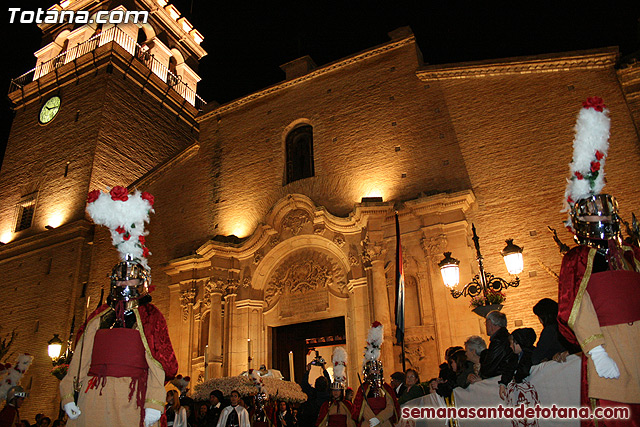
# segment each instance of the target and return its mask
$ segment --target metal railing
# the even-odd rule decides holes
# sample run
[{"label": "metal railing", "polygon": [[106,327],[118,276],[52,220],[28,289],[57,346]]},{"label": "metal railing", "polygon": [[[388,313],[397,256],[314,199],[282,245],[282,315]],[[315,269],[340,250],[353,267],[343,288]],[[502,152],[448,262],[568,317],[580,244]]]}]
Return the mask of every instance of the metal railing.
[{"label": "metal railing", "polygon": [[147,48],[140,45],[119,28],[114,26],[59,54],[53,58],[39,64],[31,70],[16,78],[11,80],[9,88],[9,93],[17,90],[62,66],[82,56],[92,52],[99,47],[111,42],[115,42],[143,63],[182,97],[195,107],[201,109],[206,103],[200,96],[183,81],[181,77],[173,73],[150,53]]}]

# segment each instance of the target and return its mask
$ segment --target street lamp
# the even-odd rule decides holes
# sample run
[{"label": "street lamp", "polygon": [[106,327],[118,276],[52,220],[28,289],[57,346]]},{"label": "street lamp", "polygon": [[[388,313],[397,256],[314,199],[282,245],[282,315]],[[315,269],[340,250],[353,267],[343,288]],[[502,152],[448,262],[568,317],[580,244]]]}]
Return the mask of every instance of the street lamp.
[{"label": "street lamp", "polygon": [[60,357],[63,341],[59,338],[58,334],[54,334],[54,337],[48,341],[48,354],[54,363]]},{"label": "street lamp", "polygon": [[444,283],[450,290],[453,297],[458,298],[464,295],[465,296],[475,297],[481,294],[486,298],[488,291],[498,291],[511,287],[516,287],[520,284],[517,275],[523,271],[523,263],[522,248],[514,244],[512,239],[506,239],[507,245],[501,253],[503,257],[509,273],[516,276],[514,280],[510,281],[492,275],[484,270],[483,257],[480,251],[479,238],[476,232],[475,225],[472,223],[473,240],[475,244],[476,253],[476,257],[479,267],[479,273],[475,275],[471,282],[466,285],[461,292],[454,289],[459,283],[459,265],[460,261],[451,257],[451,252],[444,252],[445,258],[438,264],[440,268]]}]

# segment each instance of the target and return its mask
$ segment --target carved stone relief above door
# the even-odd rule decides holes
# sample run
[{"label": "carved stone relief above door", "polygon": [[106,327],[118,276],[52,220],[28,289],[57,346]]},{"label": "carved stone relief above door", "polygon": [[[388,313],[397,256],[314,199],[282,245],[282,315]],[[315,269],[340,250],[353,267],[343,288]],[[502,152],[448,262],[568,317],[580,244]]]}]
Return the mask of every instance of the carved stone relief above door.
[{"label": "carved stone relief above door", "polygon": [[304,249],[287,256],[274,271],[269,280],[264,293],[267,310],[280,303],[280,317],[290,317],[302,313],[314,313],[329,310],[329,293],[345,296],[348,294],[346,273],[330,255],[311,249]]}]

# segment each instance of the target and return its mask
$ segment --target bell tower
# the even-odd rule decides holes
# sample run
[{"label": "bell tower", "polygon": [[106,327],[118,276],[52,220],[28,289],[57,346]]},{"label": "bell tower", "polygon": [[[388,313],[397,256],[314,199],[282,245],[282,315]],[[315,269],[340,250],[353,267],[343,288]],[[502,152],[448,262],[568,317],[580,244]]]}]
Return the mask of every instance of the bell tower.
[{"label": "bell tower", "polygon": [[[196,93],[199,77],[196,73],[199,61],[206,53],[200,45],[204,38],[176,8],[163,0],[107,1],[64,0],[48,9],[43,23],[38,24],[43,33],[42,48],[35,52],[36,63],[34,68],[11,81],[9,95],[16,111],[0,176],[4,188],[0,192],[0,241],[7,243],[27,235],[37,234],[49,226],[55,227],[84,217],[84,196],[89,188],[103,188],[107,185],[132,183],[157,165],[191,144],[197,139],[198,127],[194,118],[205,103]],[[30,220],[16,217],[16,208],[26,196],[33,198],[37,199]],[[58,23],[47,23],[49,15],[57,17]]]},{"label": "bell tower", "polygon": [[[117,259],[98,260],[93,244],[94,228],[85,218],[86,195],[89,190],[131,184],[198,141],[198,125],[195,118],[205,103],[197,94],[199,60],[207,54],[200,45],[204,38],[175,7],[163,0],[124,0],[120,1],[64,0],[49,8],[39,27],[42,32],[42,46],[35,54],[34,68],[11,81],[9,94],[15,113],[0,174],[0,263],[3,269],[3,283],[8,303],[0,308],[5,314],[1,332],[16,330],[19,334],[13,346],[22,351],[40,355],[54,333],[67,335],[75,315],[77,328],[84,317],[87,289],[104,280],[105,266]],[[24,407],[26,419],[37,412],[55,413],[57,381],[50,373],[50,360],[45,356],[36,358],[28,373],[35,385]],[[90,312],[98,302],[92,300]]]}]

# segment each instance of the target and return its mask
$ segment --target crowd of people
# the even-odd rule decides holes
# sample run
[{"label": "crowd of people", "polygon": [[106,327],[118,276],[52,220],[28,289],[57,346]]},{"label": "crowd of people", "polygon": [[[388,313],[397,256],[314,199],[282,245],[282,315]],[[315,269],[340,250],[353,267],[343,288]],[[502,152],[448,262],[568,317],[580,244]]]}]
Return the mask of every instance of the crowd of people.
[{"label": "crowd of people", "polygon": [[[441,364],[438,377],[422,382],[416,369],[393,373],[390,377],[390,389],[400,405],[430,393],[436,393],[447,398],[456,387],[467,388],[470,384],[492,377],[500,377],[495,387],[501,398],[506,400],[509,384],[522,382],[529,374],[531,367],[542,362],[552,360],[563,362],[569,353],[581,351],[567,342],[559,331],[557,321],[558,303],[545,297],[532,308],[543,327],[536,344],[536,331],[528,327],[508,331],[506,315],[498,311],[491,311],[486,318],[486,329],[489,336],[489,346],[481,336],[470,336],[463,345],[448,348],[445,353],[445,362]],[[227,400],[221,390],[212,390],[208,402],[197,402],[175,390],[168,391],[166,395],[165,417],[167,427],[243,427],[264,425],[281,427],[318,426],[326,425],[332,402],[342,402],[330,411],[342,413],[344,424],[350,426],[357,415],[353,411],[354,392],[352,388],[336,389],[331,386],[331,378],[324,365],[320,366],[324,374],[316,379],[313,386],[309,383],[310,363],[300,381],[303,392],[307,395],[307,400],[299,405],[280,400],[269,402],[262,408],[257,406],[253,396],[242,396],[234,390]],[[53,427],[66,425],[62,420],[53,420],[39,413],[34,424],[21,420],[23,426]]]},{"label": "crowd of people", "polygon": [[[225,398],[220,390],[213,390],[210,394],[208,402],[196,402],[185,396],[178,398],[178,391],[172,390],[167,393],[167,404],[165,410],[167,427],[195,427],[240,426],[240,427],[257,425],[257,410],[253,396],[241,396],[237,390],[232,391],[228,399]],[[279,400],[266,408],[267,425],[289,427],[306,425],[299,422],[299,408],[291,405],[285,401]]]},{"label": "crowd of people", "polygon": [[430,393],[436,393],[444,397],[449,397],[455,387],[467,388],[470,384],[492,377],[500,377],[495,389],[503,400],[507,400],[507,391],[510,383],[520,383],[527,378],[532,366],[547,361],[554,360],[558,362],[564,362],[569,354],[579,352],[580,348],[571,344],[560,334],[557,321],[558,305],[554,300],[547,298],[541,300],[532,308],[544,328],[536,344],[537,337],[533,328],[528,327],[516,329],[510,333],[507,328],[507,319],[504,313],[497,311],[490,312],[486,318],[486,331],[490,338],[488,347],[482,336],[470,336],[462,346],[452,346],[445,351],[445,362],[441,364],[438,377],[421,383],[418,373],[413,369],[392,374],[391,384],[397,395],[400,404]]},{"label": "crowd of people", "polygon": [[38,413],[35,417],[35,423],[33,424],[26,419],[21,419],[19,410],[28,394],[21,386],[13,386],[8,391],[6,398],[6,403],[4,407],[0,412],[0,427],[57,427],[66,425],[66,421],[59,419],[53,421],[48,417],[41,413]]},{"label": "crowd of people", "polygon": [[[568,343],[559,332],[557,321],[558,303],[545,297],[532,308],[543,327],[539,340],[533,328],[527,327],[508,331],[506,315],[498,311],[490,312],[485,319],[489,344],[481,336],[470,336],[463,345],[448,348],[445,353],[445,362],[441,364],[438,377],[422,382],[416,369],[409,369],[405,372],[395,372],[390,377],[390,388],[400,405],[430,393],[436,393],[446,398],[450,397],[454,387],[466,388],[471,384],[488,378],[499,377],[496,383],[496,393],[506,401],[509,385],[526,380],[533,365],[552,360],[563,363],[569,354],[580,352],[579,348]],[[273,402],[265,408],[267,425],[278,426],[327,426],[327,405],[335,401],[343,402],[344,414],[348,419],[343,424],[351,426],[351,421],[358,415],[353,412],[354,391],[350,388],[340,390],[332,389],[330,375],[322,365],[323,375],[318,377],[313,385],[309,384],[310,363],[300,381],[303,391],[307,396],[307,401],[301,404],[292,404],[282,401]],[[251,396],[244,397],[233,391],[228,402],[220,390],[213,390],[209,402],[196,404],[192,402],[188,403],[186,424],[176,418],[172,427],[192,427],[261,426],[260,422],[256,420],[256,406]],[[170,418],[171,409],[168,405],[167,413]],[[167,402],[173,401],[168,394]],[[233,422],[227,422],[233,416]]]},{"label": "crowd of people", "polygon": [[[253,396],[241,396],[239,392],[234,390],[227,399],[220,390],[214,390],[210,393],[208,402],[196,402],[185,396],[179,396],[177,391],[172,390],[167,393],[167,403],[165,410],[168,427],[194,427],[259,426],[263,422],[270,426],[283,427],[314,426],[325,403],[330,401],[338,392],[340,400],[347,402],[352,402],[354,391],[350,388],[338,391],[330,389],[331,379],[323,365],[323,375],[316,379],[313,386],[309,384],[309,375],[311,364],[309,364],[300,384],[308,397],[306,402],[293,404],[282,400],[276,400],[267,404],[263,411],[259,410]],[[265,421],[258,419],[263,412]]]}]

